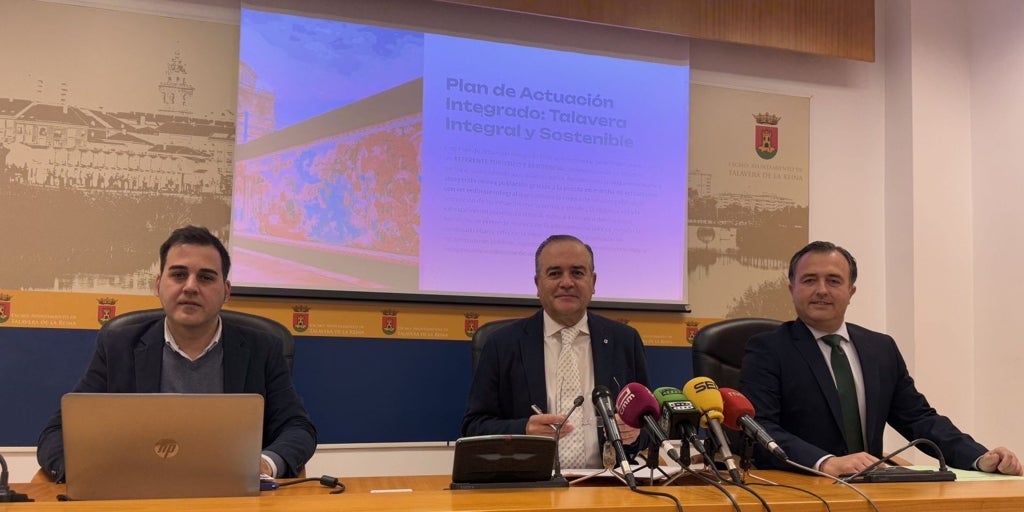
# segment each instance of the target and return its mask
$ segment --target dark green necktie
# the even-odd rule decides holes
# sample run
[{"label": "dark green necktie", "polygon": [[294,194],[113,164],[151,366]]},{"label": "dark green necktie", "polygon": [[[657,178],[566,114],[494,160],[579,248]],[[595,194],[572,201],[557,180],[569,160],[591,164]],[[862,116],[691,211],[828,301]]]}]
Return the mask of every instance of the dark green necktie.
[{"label": "dark green necktie", "polygon": [[847,446],[850,454],[864,451],[864,446],[856,387],[849,361],[845,352],[840,345],[843,339],[840,335],[831,334],[822,337],[822,341],[831,347],[831,365],[834,375],[842,411],[844,431]]}]

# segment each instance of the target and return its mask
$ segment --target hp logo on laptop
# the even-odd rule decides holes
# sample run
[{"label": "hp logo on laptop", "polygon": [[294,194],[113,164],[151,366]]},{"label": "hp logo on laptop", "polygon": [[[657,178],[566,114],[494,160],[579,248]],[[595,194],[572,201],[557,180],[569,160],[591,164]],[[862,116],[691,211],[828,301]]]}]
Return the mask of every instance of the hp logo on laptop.
[{"label": "hp logo on laptop", "polygon": [[154,450],[158,457],[163,458],[170,458],[175,456],[179,450],[179,445],[174,439],[164,439],[157,440],[154,446]]}]

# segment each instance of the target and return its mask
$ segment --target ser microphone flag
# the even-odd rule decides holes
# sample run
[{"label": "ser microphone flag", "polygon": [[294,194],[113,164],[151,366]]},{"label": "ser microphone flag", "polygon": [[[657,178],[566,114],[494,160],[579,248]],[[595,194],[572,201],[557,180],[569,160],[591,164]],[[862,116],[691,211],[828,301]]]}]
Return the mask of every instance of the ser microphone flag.
[{"label": "ser microphone flag", "polygon": [[740,485],[743,481],[720,423],[724,420],[723,409],[723,399],[717,385],[712,379],[705,377],[695,377],[686,383],[683,388],[684,395],[688,396],[701,414],[702,424],[706,426],[718,442],[720,452],[730,475],[734,482]]}]

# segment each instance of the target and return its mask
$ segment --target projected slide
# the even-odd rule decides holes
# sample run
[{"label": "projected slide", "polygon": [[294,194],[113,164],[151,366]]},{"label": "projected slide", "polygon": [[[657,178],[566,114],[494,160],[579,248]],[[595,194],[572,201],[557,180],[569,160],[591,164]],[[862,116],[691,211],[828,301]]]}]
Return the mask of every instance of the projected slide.
[{"label": "projected slide", "polygon": [[231,243],[234,286],[302,294],[302,290],[371,292],[415,296],[528,298],[535,295],[533,259],[536,246],[551,233],[576,234],[595,249],[598,280],[595,300],[630,303],[683,304],[685,297],[686,172],[689,68],[685,65],[659,63],[244,9],[241,24],[239,107]]}]

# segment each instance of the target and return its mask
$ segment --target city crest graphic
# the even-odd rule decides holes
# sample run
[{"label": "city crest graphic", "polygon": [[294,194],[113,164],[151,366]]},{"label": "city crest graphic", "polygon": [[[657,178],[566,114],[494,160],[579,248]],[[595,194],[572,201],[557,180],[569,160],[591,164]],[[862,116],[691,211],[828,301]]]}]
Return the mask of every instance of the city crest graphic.
[{"label": "city crest graphic", "polygon": [[755,149],[758,155],[763,159],[768,160],[775,157],[779,149],[779,128],[777,126],[782,117],[771,113],[765,112],[752,115],[756,121],[755,128]]},{"label": "city crest graphic", "polygon": [[685,332],[686,338],[688,342],[692,343],[696,336],[699,331],[699,322],[693,321],[686,321],[686,328]]},{"label": "city crest graphic", "polygon": [[398,310],[386,309],[382,311],[383,317],[382,315],[381,325],[383,334],[388,335],[393,335],[397,330],[397,318]]},{"label": "city crest graphic", "polygon": [[464,314],[465,320],[464,327],[464,331],[467,337],[472,338],[475,333],[479,327],[479,314],[472,312],[468,312]]},{"label": "city crest graphic", "polygon": [[12,313],[11,309],[12,305],[11,301],[12,295],[0,293],[0,324],[4,323],[11,318]]},{"label": "city crest graphic", "polygon": [[97,299],[98,304],[97,313],[97,320],[100,325],[103,325],[116,316],[116,307],[117,299],[109,297],[105,297]]},{"label": "city crest graphic", "polygon": [[298,333],[304,332],[309,328],[310,316],[309,312],[311,308],[309,306],[301,305],[292,306],[293,311],[292,324],[293,330]]}]

